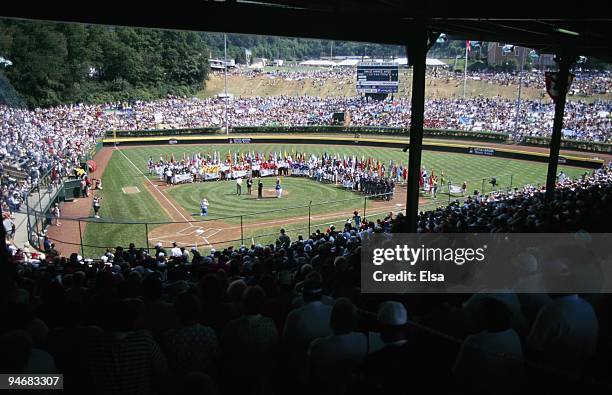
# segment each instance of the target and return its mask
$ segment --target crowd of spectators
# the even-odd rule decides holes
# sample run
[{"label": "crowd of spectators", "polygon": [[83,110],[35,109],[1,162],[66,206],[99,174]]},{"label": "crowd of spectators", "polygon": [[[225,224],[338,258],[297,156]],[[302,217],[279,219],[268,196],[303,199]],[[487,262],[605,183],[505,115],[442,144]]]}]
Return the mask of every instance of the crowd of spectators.
[{"label": "crowd of spectators", "polygon": [[[410,127],[410,102],[406,99],[398,98],[381,101],[366,100],[360,97],[344,98],[328,98],[279,96],[275,97],[236,98],[231,100],[184,98],[172,97],[157,101],[109,104],[105,105],[78,105],[29,110],[0,106],[0,188],[3,210],[12,212],[11,198],[26,199],[28,192],[39,185],[41,176],[48,174],[52,184],[61,178],[74,172],[87,152],[92,149],[96,142],[107,130],[137,130],[161,128],[223,127],[226,117],[230,126],[293,126],[334,124],[333,112],[348,111],[351,117],[351,124],[357,126]],[[425,108],[425,127],[478,131],[485,130],[506,132],[514,130],[516,101],[498,98],[477,98],[464,99],[428,99]],[[600,101],[589,103],[570,100],[567,105],[563,132],[566,138],[599,142],[612,142],[612,103]],[[549,136],[552,129],[554,109],[553,103],[524,100],[520,109],[517,136]],[[19,171],[23,176],[17,177],[9,175],[8,168]]]},{"label": "crowd of spectators", "polygon": [[[230,74],[243,76],[249,78],[258,78],[262,76],[271,79],[282,79],[288,81],[305,81],[321,84],[328,82],[354,84],[356,79],[356,68],[352,67],[314,68],[310,69],[305,67],[298,69],[279,67],[266,72],[242,68],[231,69]],[[545,82],[544,71],[533,69],[534,70],[523,70],[522,77],[519,71],[510,72],[489,70],[469,71],[467,75],[468,80],[483,81],[492,84],[506,86],[518,86],[520,82],[523,86],[538,89],[545,93]],[[572,72],[575,76],[569,93],[570,95],[585,96],[602,95],[612,92],[612,73],[607,71],[583,70],[579,69]],[[463,81],[464,75],[462,71],[453,71],[447,68],[436,67],[427,70],[427,79],[432,82],[440,81],[448,83],[454,81]]]},{"label": "crowd of spectators", "polygon": [[[170,97],[164,100],[100,105],[75,105],[29,110],[0,106],[0,161],[3,165],[16,167],[27,175],[25,179],[31,187],[41,175],[54,169],[60,175],[69,173],[78,163],[78,158],[84,155],[101,135],[108,130],[135,130],[159,128],[219,127],[225,125],[226,115],[230,126],[273,126],[327,125],[333,123],[332,114],[337,111],[350,111],[353,126],[370,126],[408,127],[410,118],[410,101],[398,98],[381,101],[367,101],[360,97],[343,97],[331,98],[279,96],[269,97],[237,98],[232,100]],[[513,131],[515,119],[515,100],[470,98],[427,100],[425,122],[430,127],[471,130]],[[611,138],[611,103],[599,101],[592,103],[572,100],[566,104],[565,137],[583,140],[609,142]],[[536,136],[548,136],[552,128],[554,107],[548,100],[540,101],[524,100],[519,117],[519,135]],[[314,79],[322,83],[326,80],[348,78],[355,70],[351,68],[345,69],[285,71],[280,69],[265,74],[270,78],[298,79]],[[609,72],[577,72],[573,90],[587,94],[609,92],[611,81]],[[515,84],[519,75],[508,73],[479,72],[470,74],[470,78],[476,78],[498,84]],[[434,79],[451,79],[462,77],[445,69],[437,69],[428,76]],[[525,72],[525,84],[543,84],[541,72]],[[8,186],[8,180],[3,180],[2,186]]]},{"label": "crowd of spectators", "polygon": [[303,67],[299,69],[286,69],[281,66],[269,71],[263,71],[240,68],[230,69],[229,74],[244,76],[250,78],[257,78],[263,76],[270,79],[282,79],[288,81],[296,81],[307,80],[326,83],[332,80],[336,82],[341,81],[345,81],[345,83],[354,83],[356,75],[356,69],[349,67],[336,67],[327,69]]},{"label": "crowd of spectators", "polygon": [[[604,393],[610,359],[610,295],[524,294],[509,289],[462,295],[400,295],[390,302],[388,296],[360,293],[361,241],[377,233],[406,231],[405,216],[393,213],[374,222],[355,214],[341,230],[331,227],[294,240],[282,229],[275,244],[212,249],[204,254],[175,245],[168,251],[159,243],[151,253],[134,247],[110,249],[98,260],[83,260],[76,254],[66,258],[52,252],[45,261],[13,248],[7,310],[1,325],[0,345],[2,372],[37,373],[63,372],[68,388],[81,392],[136,394],[161,393],[201,394],[218,393],[269,394],[280,393],[375,394],[411,393],[414,379],[427,384],[428,393],[523,393],[527,390],[546,393]],[[418,232],[600,232],[608,230],[612,207],[612,167],[608,166],[573,180],[563,177],[552,201],[545,204],[543,189],[528,188],[482,196],[476,192],[467,201],[420,214]],[[535,272],[545,263],[540,252],[533,250],[519,257],[522,265]]]},{"label": "crowd of spectators", "polygon": [[[525,87],[540,89],[545,92],[545,80],[544,71],[534,70],[524,70],[521,78],[521,73],[517,71],[513,72],[501,71],[489,71],[485,70],[477,71],[468,71],[467,78],[471,80],[484,81],[490,84],[506,86],[518,86],[520,82]],[[612,90],[612,74],[608,71],[591,71],[575,70],[571,72],[575,75],[570,91],[570,95],[589,96],[610,93]],[[429,71],[427,77],[432,80],[453,81],[463,80],[464,76],[463,72],[454,72],[450,70],[437,68]]]}]

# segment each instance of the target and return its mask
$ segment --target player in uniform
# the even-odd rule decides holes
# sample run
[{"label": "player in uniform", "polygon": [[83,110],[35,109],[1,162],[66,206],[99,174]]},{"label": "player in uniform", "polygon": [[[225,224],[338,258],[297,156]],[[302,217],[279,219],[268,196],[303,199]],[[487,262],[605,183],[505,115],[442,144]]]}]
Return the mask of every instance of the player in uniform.
[{"label": "player in uniform", "polygon": [[276,191],[277,198],[281,198],[282,194],[282,189],[280,179],[281,178],[277,177],[275,189]]},{"label": "player in uniform", "polygon": [[207,216],[208,214],[208,208],[209,204],[208,200],[204,197],[203,197],[200,205],[201,211],[200,216]]}]

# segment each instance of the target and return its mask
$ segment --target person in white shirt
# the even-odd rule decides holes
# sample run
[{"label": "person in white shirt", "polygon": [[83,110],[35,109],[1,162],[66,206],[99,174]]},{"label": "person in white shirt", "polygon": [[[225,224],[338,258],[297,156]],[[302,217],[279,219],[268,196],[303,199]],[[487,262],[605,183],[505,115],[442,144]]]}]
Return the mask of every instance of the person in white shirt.
[{"label": "person in white shirt", "polygon": [[175,258],[179,258],[183,256],[181,249],[178,247],[176,242],[173,242],[172,245],[173,246],[171,250],[171,257]]},{"label": "person in white shirt", "polygon": [[240,196],[241,194],[242,178],[240,177],[239,176],[236,180],[236,194]]},{"label": "person in white shirt", "polygon": [[200,206],[201,210],[200,216],[207,216],[208,214],[208,208],[209,204],[208,200],[204,197],[201,202]]},{"label": "person in white shirt", "polygon": [[336,394],[341,391],[350,375],[357,367],[367,352],[367,340],[365,334],[358,332],[354,332],[357,322],[357,309],[348,298],[342,298],[337,300],[332,310],[330,324],[334,335],[315,339],[311,344],[308,351],[311,381],[319,386],[319,390],[336,388]]},{"label": "person in white shirt", "polygon": [[566,180],[567,178],[566,174],[562,171],[561,171],[558,176],[558,182],[559,184],[563,184]]}]

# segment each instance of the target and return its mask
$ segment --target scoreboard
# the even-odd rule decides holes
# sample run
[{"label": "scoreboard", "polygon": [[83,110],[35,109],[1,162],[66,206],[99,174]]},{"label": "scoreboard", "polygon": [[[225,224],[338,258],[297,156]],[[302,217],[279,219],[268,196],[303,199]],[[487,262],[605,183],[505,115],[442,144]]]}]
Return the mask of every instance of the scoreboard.
[{"label": "scoreboard", "polygon": [[356,88],[359,93],[397,93],[399,84],[398,75],[399,68],[397,64],[391,63],[378,63],[362,62],[357,65],[357,83]]}]

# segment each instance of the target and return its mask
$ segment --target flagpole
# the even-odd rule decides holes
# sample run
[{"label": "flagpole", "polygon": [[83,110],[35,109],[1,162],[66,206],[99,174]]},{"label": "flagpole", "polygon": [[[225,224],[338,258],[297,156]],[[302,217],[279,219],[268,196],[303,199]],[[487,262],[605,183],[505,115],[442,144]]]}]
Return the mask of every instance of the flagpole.
[{"label": "flagpole", "polygon": [[464,100],[466,97],[467,77],[467,73],[468,53],[468,43],[466,40],[465,53],[464,73],[464,78],[463,95]]},{"label": "flagpole", "polygon": [[230,134],[229,133],[229,129],[227,113],[227,58],[227,34],[224,34],[224,102],[225,104],[224,109],[225,115],[224,113],[225,121],[226,135]]},{"label": "flagpole", "polygon": [[518,131],[519,117],[521,102],[521,95],[522,81],[524,65],[526,48],[523,48],[523,54],[521,64],[521,68],[519,76],[519,82],[517,102],[515,119],[514,134],[513,138],[514,142],[516,142],[518,137]]}]

